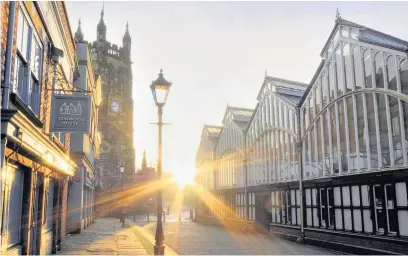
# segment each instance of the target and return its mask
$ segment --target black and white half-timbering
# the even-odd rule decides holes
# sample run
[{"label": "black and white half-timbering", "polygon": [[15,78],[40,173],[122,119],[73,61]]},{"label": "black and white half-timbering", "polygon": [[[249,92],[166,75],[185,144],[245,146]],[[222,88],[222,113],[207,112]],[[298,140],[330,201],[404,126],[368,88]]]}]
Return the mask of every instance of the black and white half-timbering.
[{"label": "black and white half-timbering", "polygon": [[[202,211],[199,220],[208,216],[245,222],[254,226],[268,228],[272,233],[295,237],[300,236],[303,224],[305,241],[334,246],[346,245],[350,247],[370,249],[374,252],[381,250],[408,253],[408,195],[407,191],[408,173],[408,42],[343,19],[339,17],[321,53],[322,61],[310,84],[305,84],[266,76],[257,99],[258,103],[254,111],[237,114],[241,110],[229,107],[224,117],[222,130],[214,147],[215,158],[206,164],[207,173],[203,176],[202,165],[196,165],[199,172],[199,184],[205,184],[210,179],[215,181],[211,190],[218,205],[230,207],[234,213],[227,216]],[[197,163],[201,162],[201,156],[197,154]]]}]

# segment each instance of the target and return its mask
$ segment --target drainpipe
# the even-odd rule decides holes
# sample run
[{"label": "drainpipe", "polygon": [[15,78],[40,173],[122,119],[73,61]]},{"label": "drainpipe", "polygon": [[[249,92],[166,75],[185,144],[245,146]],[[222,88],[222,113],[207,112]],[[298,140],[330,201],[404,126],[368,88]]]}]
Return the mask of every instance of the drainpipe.
[{"label": "drainpipe", "polygon": [[297,132],[296,136],[297,138],[296,149],[296,153],[298,161],[299,176],[299,180],[300,202],[300,225],[301,229],[300,236],[297,240],[297,242],[303,244],[305,235],[304,232],[304,210],[303,189],[303,173],[302,152],[302,142],[300,132],[300,109],[296,107],[296,115],[298,127],[296,128]]},{"label": "drainpipe", "polygon": [[9,99],[9,95],[11,80],[12,59],[13,37],[14,32],[15,14],[15,9],[16,2],[12,0],[9,4],[9,10],[7,38],[6,53],[5,74],[4,84],[3,86],[2,105],[2,109],[7,109],[8,107]]},{"label": "drainpipe", "polygon": [[[12,59],[13,37],[14,31],[15,15],[16,3],[17,2],[13,1],[9,3],[9,13],[8,20],[7,37],[5,70],[5,76],[3,88],[2,100],[1,109],[8,109],[11,79]],[[3,189],[4,189],[2,185],[4,181],[2,178],[4,172],[6,168],[3,168],[5,163],[5,150],[7,142],[7,138],[1,139],[1,157],[0,180],[1,178],[0,187],[0,246],[0,250],[2,250],[3,244],[3,213],[4,209],[3,204],[3,200],[6,200],[3,197]]]}]

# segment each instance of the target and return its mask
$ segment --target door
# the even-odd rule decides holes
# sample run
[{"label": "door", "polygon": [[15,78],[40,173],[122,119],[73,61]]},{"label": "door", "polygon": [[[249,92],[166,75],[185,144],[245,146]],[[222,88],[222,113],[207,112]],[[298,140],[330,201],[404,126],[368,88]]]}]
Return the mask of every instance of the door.
[{"label": "door", "polygon": [[269,223],[271,222],[271,218],[272,216],[268,206],[269,204],[269,199],[268,195],[256,195],[255,206],[256,207],[255,214],[256,222],[265,228],[269,228]]}]

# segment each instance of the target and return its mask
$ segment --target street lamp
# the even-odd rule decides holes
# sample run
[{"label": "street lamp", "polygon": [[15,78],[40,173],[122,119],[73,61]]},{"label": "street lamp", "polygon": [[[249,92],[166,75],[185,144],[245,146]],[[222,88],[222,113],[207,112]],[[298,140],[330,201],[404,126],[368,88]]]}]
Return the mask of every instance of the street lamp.
[{"label": "street lamp", "polygon": [[[157,164],[158,179],[161,180],[162,174],[162,125],[163,127],[162,118],[162,108],[166,102],[169,90],[172,83],[167,81],[163,76],[162,69],[160,69],[159,77],[155,81],[154,80],[150,86],[155,103],[158,108],[158,122],[157,124],[159,129],[158,134],[158,166]],[[157,224],[155,238],[154,255],[164,255],[164,244],[163,246],[164,237],[162,223],[162,189],[159,187],[157,195]]]},{"label": "street lamp", "polygon": [[124,211],[123,204],[123,182],[124,184],[123,180],[124,182],[123,176],[125,168],[122,163],[122,165],[119,168],[121,175],[121,212],[122,226],[124,229],[125,221]]}]

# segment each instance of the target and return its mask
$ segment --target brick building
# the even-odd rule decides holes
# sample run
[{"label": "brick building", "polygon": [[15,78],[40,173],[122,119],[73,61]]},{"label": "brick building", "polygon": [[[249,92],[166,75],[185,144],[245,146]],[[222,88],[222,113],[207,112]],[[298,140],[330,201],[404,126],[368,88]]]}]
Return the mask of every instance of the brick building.
[{"label": "brick building", "polygon": [[68,179],[73,176],[76,166],[69,156],[70,150],[70,134],[50,132],[51,109],[53,88],[56,94],[70,93],[76,74],[76,48],[64,2],[0,2],[1,32],[1,155],[0,212],[0,252],[10,254],[23,255],[55,253],[66,234],[66,222]]}]

